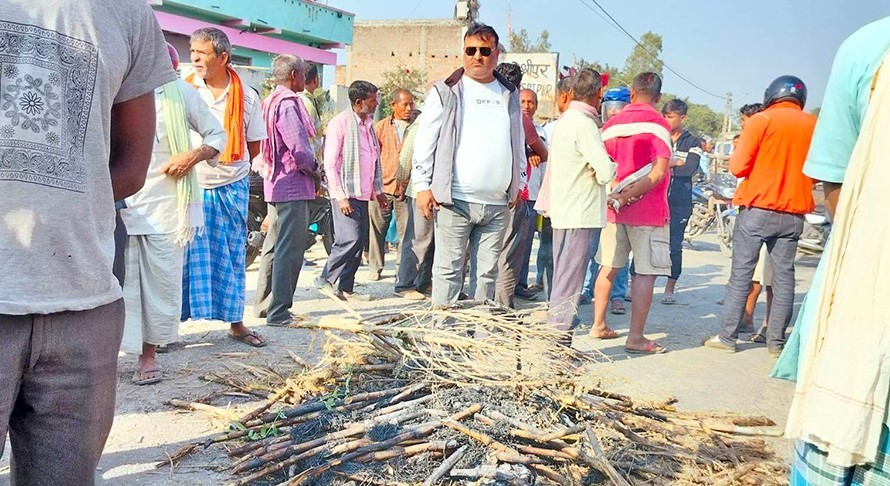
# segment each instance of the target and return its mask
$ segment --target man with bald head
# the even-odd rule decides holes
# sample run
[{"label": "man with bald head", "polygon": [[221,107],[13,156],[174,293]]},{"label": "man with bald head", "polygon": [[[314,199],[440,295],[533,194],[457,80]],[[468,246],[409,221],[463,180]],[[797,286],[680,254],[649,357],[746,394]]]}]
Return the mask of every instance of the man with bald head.
[{"label": "man with bald head", "polygon": [[380,157],[385,195],[389,203],[386,209],[372,202],[369,209],[371,231],[369,245],[369,254],[370,280],[379,280],[384,267],[385,237],[395,212],[399,249],[395,261],[401,260],[399,256],[408,218],[407,205],[405,201],[405,186],[396,181],[399,163],[399,157],[408,124],[408,119],[414,108],[414,96],[406,89],[399,88],[393,92],[391,104],[392,114],[376,123],[374,127],[380,147]]},{"label": "man with bald head", "polygon": [[[529,158],[527,191],[529,212],[529,223],[526,229],[527,235],[523,243],[522,266],[517,277],[516,295],[523,298],[533,298],[537,291],[529,289],[528,282],[529,265],[534,237],[537,226],[538,213],[533,210],[540,191],[546,166],[546,160],[533,153]],[[523,88],[520,92],[520,105],[524,116],[531,120],[541,143],[546,147],[547,142],[543,127],[534,122],[534,117],[538,108],[538,97],[535,91]]]}]

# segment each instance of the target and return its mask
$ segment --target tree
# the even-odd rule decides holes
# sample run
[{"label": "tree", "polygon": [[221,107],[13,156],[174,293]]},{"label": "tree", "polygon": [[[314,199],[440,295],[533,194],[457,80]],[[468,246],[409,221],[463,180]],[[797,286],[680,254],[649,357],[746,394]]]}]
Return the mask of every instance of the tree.
[{"label": "tree", "polygon": [[664,64],[659,58],[663,47],[663,40],[661,35],[651,32],[646,32],[640,39],[640,45],[635,45],[633,49],[627,58],[622,73],[622,80],[628,85],[632,83],[634,77],[639,74],[645,72],[654,72],[662,76]]},{"label": "tree", "polygon": [[410,69],[405,66],[400,64],[394,70],[383,73],[384,83],[379,87],[381,96],[380,105],[381,116],[388,116],[392,113],[392,109],[391,105],[393,92],[397,89],[405,89],[411,92],[414,96],[417,102],[422,101],[425,95],[424,90],[427,83],[427,76],[423,71]]},{"label": "tree", "polygon": [[542,31],[538,38],[535,42],[531,42],[528,33],[525,29],[520,29],[519,33],[509,32],[509,45],[508,50],[512,53],[523,53],[550,52],[551,46],[549,39],[549,32],[546,30]]},{"label": "tree", "polygon": [[621,78],[621,73],[620,69],[607,63],[605,64],[601,64],[597,61],[589,62],[582,58],[577,61],[575,65],[578,69],[588,68],[592,69],[602,74],[609,74],[609,83],[608,87],[613,87],[621,85],[620,76]]}]

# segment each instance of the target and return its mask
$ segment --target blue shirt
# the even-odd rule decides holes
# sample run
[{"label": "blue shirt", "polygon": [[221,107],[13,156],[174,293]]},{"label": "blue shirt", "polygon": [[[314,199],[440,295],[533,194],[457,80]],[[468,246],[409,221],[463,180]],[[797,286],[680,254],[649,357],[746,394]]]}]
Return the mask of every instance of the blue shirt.
[{"label": "blue shirt", "polygon": [[[806,175],[816,180],[837,183],[842,183],[865,116],[875,75],[890,47],[890,16],[865,26],[849,37],[838,50],[827,85],[824,99],[804,170]],[[890,65],[884,69],[885,75],[890,75]]]}]

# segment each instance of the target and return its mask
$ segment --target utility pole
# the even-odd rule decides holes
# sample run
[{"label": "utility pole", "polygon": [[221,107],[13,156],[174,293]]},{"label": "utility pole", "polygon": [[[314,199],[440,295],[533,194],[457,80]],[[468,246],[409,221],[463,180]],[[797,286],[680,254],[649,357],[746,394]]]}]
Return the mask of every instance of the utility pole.
[{"label": "utility pole", "polygon": [[728,135],[732,128],[731,116],[732,112],[732,93],[728,92],[726,95],[722,133],[723,137],[721,138],[727,139]]},{"label": "utility pole", "polygon": [[511,4],[510,0],[507,0],[507,16],[506,21],[507,33],[508,49],[512,35],[511,18]]},{"label": "utility pole", "polygon": [[[729,135],[732,128],[732,92],[727,92],[725,101],[723,125],[720,138],[720,142],[725,143],[731,142]],[[712,168],[715,174],[720,173],[720,171],[728,166],[728,158],[723,150],[719,150],[718,153],[714,154],[717,161]]]}]

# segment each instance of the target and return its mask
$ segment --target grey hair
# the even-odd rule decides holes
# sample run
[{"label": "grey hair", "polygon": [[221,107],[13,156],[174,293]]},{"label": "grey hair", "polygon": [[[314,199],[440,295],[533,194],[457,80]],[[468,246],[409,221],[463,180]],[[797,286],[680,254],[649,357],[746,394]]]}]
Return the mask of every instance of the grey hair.
[{"label": "grey hair", "polygon": [[218,57],[219,56],[224,53],[228,54],[231,58],[232,45],[227,35],[219,29],[211,27],[206,28],[202,28],[195,31],[191,34],[190,42],[199,41],[208,41],[212,43],[214,51]]},{"label": "grey hair", "polygon": [[274,58],[272,65],[272,74],[276,84],[282,85],[289,82],[294,72],[298,72],[303,73],[304,69],[304,61],[299,57],[288,54],[281,54]]}]

